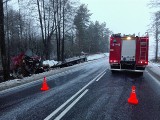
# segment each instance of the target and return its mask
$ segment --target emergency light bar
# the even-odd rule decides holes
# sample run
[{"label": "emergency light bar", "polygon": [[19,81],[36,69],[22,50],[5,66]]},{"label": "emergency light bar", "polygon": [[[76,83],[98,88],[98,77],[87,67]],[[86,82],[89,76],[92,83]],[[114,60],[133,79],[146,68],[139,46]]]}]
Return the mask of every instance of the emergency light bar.
[{"label": "emergency light bar", "polygon": [[132,37],[127,37],[127,40],[130,40],[131,38]]}]

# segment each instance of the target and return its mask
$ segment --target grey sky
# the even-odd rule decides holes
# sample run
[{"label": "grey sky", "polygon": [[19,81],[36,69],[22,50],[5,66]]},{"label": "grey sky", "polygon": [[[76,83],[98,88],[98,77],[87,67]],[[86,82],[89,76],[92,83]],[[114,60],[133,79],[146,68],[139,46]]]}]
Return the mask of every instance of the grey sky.
[{"label": "grey sky", "polygon": [[[149,8],[147,5],[152,0],[79,0],[80,2],[88,5],[88,8],[92,14],[91,19],[92,21],[96,21],[97,20],[102,23],[102,22],[106,22],[107,27],[112,31],[115,33],[130,34],[131,34],[135,33],[137,36],[140,31],[140,35],[144,34],[149,28],[148,26],[151,22],[151,16],[154,10]],[[151,35],[150,38],[150,52],[152,51],[153,53],[154,49],[154,39]],[[17,0],[12,0],[11,3],[15,6],[17,2]]]},{"label": "grey sky", "polygon": [[[93,21],[97,20],[100,22],[106,22],[108,28],[114,32],[114,33],[131,34],[135,33],[137,36],[140,31],[140,35],[142,35],[149,29],[149,25],[151,22],[151,16],[153,15],[152,13],[157,9],[151,9],[146,5],[152,0],[80,0],[81,3],[88,4],[88,8],[92,14],[91,19]],[[150,35],[149,50],[149,54],[150,56],[154,56],[155,46],[154,37]]]},{"label": "grey sky", "polygon": [[149,2],[149,0],[80,0],[81,4],[82,3],[88,4],[88,8],[93,15],[92,14],[91,18],[93,21],[97,20],[101,22],[106,22],[108,27],[114,32],[117,33],[131,34],[135,33],[138,34],[139,32],[142,34],[146,32],[148,28],[147,25],[151,24],[150,23],[150,15],[151,17],[150,10],[147,5]]},{"label": "grey sky", "polygon": [[[139,32],[142,34],[144,34],[147,30],[149,28],[148,26],[151,22],[150,17],[151,19],[151,13],[150,15],[151,9],[146,5],[148,4],[150,0],[78,0],[82,3],[88,4],[88,8],[92,14],[91,19],[92,21],[96,21],[97,20],[100,22],[106,22],[107,26],[108,27],[115,33],[130,34],[134,34],[132,33],[138,34]],[[13,2],[15,6],[17,1],[18,0],[12,0],[12,4]]]}]

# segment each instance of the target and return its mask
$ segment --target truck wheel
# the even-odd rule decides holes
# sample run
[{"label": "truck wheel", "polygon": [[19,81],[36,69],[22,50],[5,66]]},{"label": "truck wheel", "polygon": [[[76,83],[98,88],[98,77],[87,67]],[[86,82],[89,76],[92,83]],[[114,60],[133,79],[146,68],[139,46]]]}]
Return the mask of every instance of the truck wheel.
[{"label": "truck wheel", "polygon": [[112,74],[116,73],[116,71],[115,70],[111,70]]},{"label": "truck wheel", "polygon": [[139,76],[143,76],[143,72],[138,72],[138,74]]}]

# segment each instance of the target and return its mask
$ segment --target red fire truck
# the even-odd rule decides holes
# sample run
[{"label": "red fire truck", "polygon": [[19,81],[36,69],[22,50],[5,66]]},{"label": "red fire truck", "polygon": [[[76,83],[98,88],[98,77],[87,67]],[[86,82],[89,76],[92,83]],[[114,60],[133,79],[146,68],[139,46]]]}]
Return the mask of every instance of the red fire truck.
[{"label": "red fire truck", "polygon": [[117,34],[112,34],[110,38],[110,48],[109,61],[112,73],[116,71],[133,71],[138,72],[141,74],[143,74],[143,72],[148,64],[148,55],[149,37],[147,33],[144,37],[135,36],[135,34],[131,35],[123,35],[123,36],[119,33]]}]

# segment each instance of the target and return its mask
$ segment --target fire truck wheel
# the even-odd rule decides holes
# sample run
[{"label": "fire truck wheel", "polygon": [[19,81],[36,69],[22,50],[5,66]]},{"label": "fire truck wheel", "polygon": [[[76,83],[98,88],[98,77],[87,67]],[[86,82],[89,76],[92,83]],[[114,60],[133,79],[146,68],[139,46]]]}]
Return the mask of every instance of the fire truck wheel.
[{"label": "fire truck wheel", "polygon": [[116,73],[116,71],[115,70],[111,70],[112,74]]},{"label": "fire truck wheel", "polygon": [[139,72],[137,73],[139,76],[143,76],[143,72]]}]

